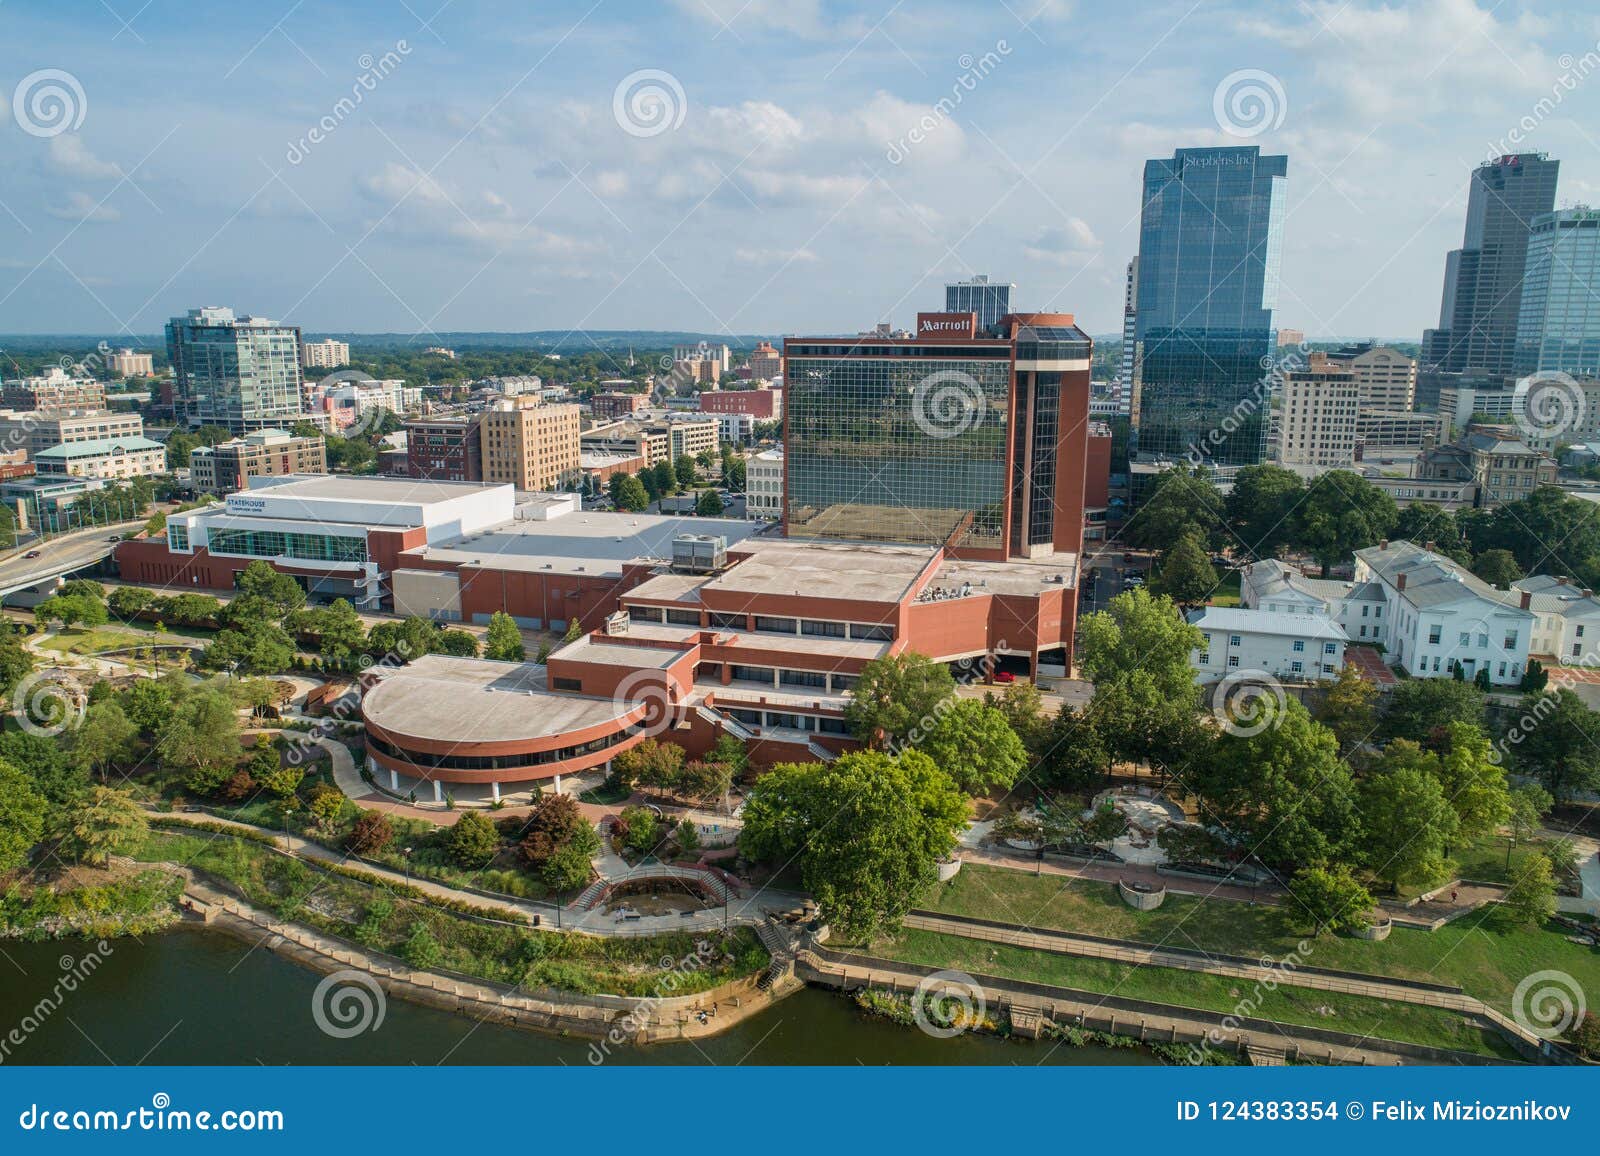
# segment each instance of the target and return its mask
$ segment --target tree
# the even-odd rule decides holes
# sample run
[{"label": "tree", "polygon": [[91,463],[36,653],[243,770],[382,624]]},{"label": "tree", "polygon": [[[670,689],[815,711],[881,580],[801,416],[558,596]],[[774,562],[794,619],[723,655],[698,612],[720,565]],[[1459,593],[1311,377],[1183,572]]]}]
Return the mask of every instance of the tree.
[{"label": "tree", "polygon": [[1321,564],[1323,577],[1327,576],[1332,566],[1343,562],[1357,549],[1372,545],[1387,537],[1399,515],[1391,496],[1357,474],[1346,470],[1335,470],[1321,475],[1310,483],[1306,496],[1297,508],[1291,537],[1294,544],[1307,550]]},{"label": "tree", "polygon": [[1525,696],[1513,747],[1515,769],[1537,780],[1556,802],[1566,802],[1579,793],[1600,786],[1600,720],[1573,691],[1563,688],[1551,693]]},{"label": "tree", "polygon": [[568,845],[557,850],[545,860],[538,873],[542,882],[553,891],[559,893],[575,890],[585,885],[593,873],[590,854],[575,845]]},{"label": "tree", "polygon": [[491,616],[484,637],[484,656],[492,661],[523,662],[526,657],[524,641],[519,627],[511,616],[502,611],[495,611]]},{"label": "tree", "polygon": [[1549,681],[1549,676],[1541,661],[1535,658],[1530,658],[1525,669],[1525,673],[1519,683],[1519,689],[1524,692],[1539,692],[1545,690]]},{"label": "tree", "polygon": [[150,826],[144,812],[127,792],[104,786],[97,786],[80,799],[66,816],[60,840],[60,849],[76,861],[98,866],[106,865],[110,856],[138,844]]},{"label": "tree", "polygon": [[651,499],[647,490],[638,477],[626,474],[614,474],[609,483],[610,495],[613,505],[619,510],[638,512],[646,510],[650,504]]},{"label": "tree", "polygon": [[24,865],[33,846],[38,843],[44,832],[47,802],[35,789],[28,777],[8,762],[0,761],[0,873],[9,872]]},{"label": "tree", "polygon": [[111,593],[107,601],[108,608],[117,618],[125,621],[134,618],[150,606],[155,596],[152,592],[141,587],[127,586],[118,586]]},{"label": "tree", "polygon": [[671,462],[664,459],[655,463],[648,471],[654,484],[657,496],[669,496],[675,493],[677,489],[677,475]]},{"label": "tree", "polygon": [[1538,834],[1545,816],[1553,805],[1554,801],[1551,795],[1536,784],[1529,783],[1516,786],[1508,792],[1509,812],[1507,823],[1511,833],[1511,842],[1526,841]]},{"label": "tree", "polygon": [[1223,521],[1223,501],[1208,469],[1198,466],[1192,471],[1181,466],[1157,474],[1149,493],[1123,528],[1122,535],[1131,544],[1140,548],[1165,549],[1189,532],[1198,533],[1208,544],[1219,535]]},{"label": "tree", "polygon": [[679,794],[687,798],[703,800],[724,798],[731,787],[733,775],[731,767],[727,764],[708,760],[687,760],[684,765],[676,787]]},{"label": "tree", "polygon": [[600,847],[599,837],[592,823],[584,816],[570,796],[554,795],[543,800],[527,822],[526,831],[518,847],[520,855],[534,870],[542,870],[552,857],[565,849],[576,848],[586,862]]},{"label": "tree", "polygon": [[1064,704],[1051,722],[1035,757],[1036,775],[1040,786],[1068,790],[1080,790],[1089,787],[1102,776],[1110,773],[1113,757],[1101,734],[1098,716],[1091,705],[1078,712]]},{"label": "tree", "polygon": [[1481,692],[1472,685],[1447,679],[1433,678],[1401,681],[1390,694],[1388,706],[1381,721],[1380,730],[1385,739],[1410,738],[1423,741],[1452,722],[1468,723],[1481,729],[1485,718],[1485,703]]},{"label": "tree", "polygon": [[1595,587],[1600,576],[1600,512],[1594,504],[1545,485],[1519,501],[1502,505],[1471,525],[1470,535],[1473,551],[1481,552],[1493,549],[1508,549],[1525,573],[1567,574],[1577,576],[1583,586]]},{"label": "tree", "polygon": [[696,502],[696,515],[700,517],[720,517],[724,512],[726,507],[720,495],[715,490],[707,489],[700,492]]},{"label": "tree", "polygon": [[251,773],[260,786],[280,800],[287,801],[296,795],[304,779],[304,771],[296,765],[279,765],[276,753],[271,751],[271,760],[269,764],[260,750],[252,760]]},{"label": "tree", "polygon": [[697,481],[698,473],[696,460],[692,455],[684,454],[675,458],[674,467],[677,484],[684,489],[692,488]]},{"label": "tree", "polygon": [[1292,517],[1296,505],[1304,493],[1303,481],[1294,471],[1275,465],[1252,465],[1238,470],[1231,490],[1224,503],[1225,518],[1233,533],[1254,558],[1275,557],[1289,542],[1294,523]]},{"label": "tree", "polygon": [[1390,744],[1377,771],[1361,783],[1361,810],[1367,863],[1376,876],[1396,886],[1409,881],[1429,883],[1444,874],[1447,849],[1457,838],[1460,823],[1438,779],[1428,770],[1426,753],[1410,740],[1398,739]]},{"label": "tree", "polygon": [[7,622],[0,622],[0,697],[7,701],[11,700],[17,686],[34,668],[34,656],[22,646],[20,633]]},{"label": "tree", "polygon": [[1502,589],[1509,590],[1512,584],[1523,577],[1524,573],[1518,565],[1514,556],[1508,549],[1491,549],[1478,554],[1472,563],[1471,572],[1484,581]]},{"label": "tree", "polygon": [[91,784],[87,774],[69,758],[66,749],[53,737],[20,730],[0,732],[0,760],[22,770],[31,780],[34,787],[51,807],[60,807],[88,790]]},{"label": "tree", "polygon": [[1295,873],[1288,889],[1295,906],[1310,919],[1314,935],[1326,930],[1336,933],[1359,930],[1367,924],[1367,913],[1372,909],[1374,901],[1367,889],[1355,878],[1346,864],[1335,864],[1328,868],[1306,867]]},{"label": "tree", "polygon": [[440,631],[433,623],[423,617],[412,615],[399,622],[382,622],[373,626],[367,634],[366,649],[369,654],[379,657],[393,655],[404,661],[410,661],[431,653],[438,648]]},{"label": "tree", "polygon": [[279,619],[296,610],[303,608],[306,603],[306,592],[293,577],[278,570],[265,561],[258,560],[251,562],[239,576],[237,584],[240,595],[258,598],[266,603],[272,616]]},{"label": "tree", "polygon": [[1189,533],[1182,537],[1164,553],[1149,586],[1151,593],[1169,597],[1181,607],[1191,607],[1205,602],[1218,587],[1217,575],[1197,534]]},{"label": "tree", "polygon": [[269,621],[259,621],[245,625],[243,630],[227,629],[218,632],[204,652],[202,662],[207,668],[245,674],[274,674],[289,669],[294,663],[295,643],[282,628]]},{"label": "tree", "polygon": [[744,742],[730,734],[723,733],[718,738],[706,756],[707,761],[727,766],[731,778],[736,780],[745,774],[749,766],[748,754]]},{"label": "tree", "polygon": [[437,634],[435,644],[438,652],[452,656],[472,658],[478,656],[478,644],[475,637],[463,630],[453,629],[442,629]]},{"label": "tree", "polygon": [[156,738],[156,751],[163,761],[189,771],[228,771],[241,758],[238,719],[231,700],[219,690],[207,689],[196,692],[183,701],[163,725]]},{"label": "tree", "polygon": [[1435,551],[1465,565],[1472,562],[1472,554],[1463,537],[1456,517],[1449,511],[1440,507],[1413,502],[1398,510],[1397,520],[1391,531],[1392,538],[1422,545],[1432,544]]},{"label": "tree", "polygon": [[41,626],[51,621],[60,621],[65,629],[80,625],[89,628],[104,625],[110,618],[105,604],[98,599],[81,594],[55,595],[40,604],[34,610],[35,619]]},{"label": "tree", "polygon": [[401,954],[407,964],[416,969],[424,970],[438,965],[443,958],[443,949],[427,924],[419,921],[415,924],[411,933],[401,949]]},{"label": "tree", "polygon": [[568,622],[562,641],[564,645],[572,643],[583,636],[583,627],[578,617],[574,615]]},{"label": "tree", "polygon": [[1600,1014],[1588,1010],[1569,1034],[1570,1042],[1587,1058],[1600,1061]]},{"label": "tree", "polygon": [[363,810],[358,816],[347,839],[347,847],[354,855],[369,856],[379,853],[389,846],[394,836],[393,826],[387,816],[377,811]]},{"label": "tree", "polygon": [[805,888],[816,897],[825,919],[846,939],[864,939],[897,923],[916,895],[936,878],[936,862],[950,853],[967,818],[966,801],[952,780],[921,752],[908,750],[899,756],[868,750],[850,753],[830,762],[778,765],[756,782],[746,805],[740,848],[751,858],[772,863],[797,862]]},{"label": "tree", "polygon": [[1378,726],[1375,705],[1378,691],[1374,684],[1361,677],[1354,667],[1347,665],[1341,668],[1337,677],[1327,689],[1314,714],[1316,720],[1333,732],[1338,740],[1341,753],[1348,756],[1355,747],[1372,736]]},{"label": "tree", "polygon": [[120,695],[120,699],[125,713],[143,734],[153,736],[159,732],[174,712],[182,684],[166,677],[166,679],[138,679]]},{"label": "tree", "polygon": [[1032,681],[1018,680],[1007,684],[1001,692],[987,691],[984,697],[985,704],[998,710],[1021,741],[1028,754],[1036,757],[1043,750],[1052,720],[1045,715],[1041,690]]},{"label": "tree", "polygon": [[445,850],[453,861],[463,867],[478,869],[487,866],[500,851],[500,836],[493,822],[479,811],[469,811],[461,815],[454,825],[446,830],[443,839]]},{"label": "tree", "polygon": [[912,651],[873,659],[864,666],[845,711],[846,721],[855,737],[876,747],[883,748],[918,742],[934,724],[939,706],[955,694],[955,681],[947,666]]},{"label": "tree", "polygon": [[1273,722],[1256,732],[1242,735],[1225,730],[1198,764],[1191,786],[1228,832],[1267,864],[1282,866],[1324,865],[1341,857],[1358,842],[1355,783],[1339,754],[1336,736],[1314,720],[1297,700],[1289,697],[1278,709]]},{"label": "tree", "polygon": [[72,758],[86,772],[99,772],[103,782],[108,768],[132,760],[137,752],[138,729],[114,698],[89,705],[79,726],[71,734],[69,742]]},{"label": "tree", "polygon": [[1460,839],[1467,841],[1494,833],[1511,816],[1511,803],[1504,770],[1492,757],[1491,744],[1479,729],[1469,723],[1447,723],[1444,738],[1431,769],[1440,782],[1446,797],[1458,817]]},{"label": "tree", "polygon": [[1098,734],[1112,757],[1166,767],[1190,758],[1203,749],[1206,741],[1197,721],[1199,695],[1188,656],[1202,645],[1201,631],[1185,621],[1167,596],[1153,596],[1142,588],[1118,594],[1107,609],[1084,618],[1079,649],[1079,670],[1096,686],[1091,706]]},{"label": "tree", "polygon": [[1514,868],[1510,883],[1501,900],[1501,907],[1518,923],[1541,926],[1556,912],[1556,881],[1549,861],[1544,855],[1528,855]]},{"label": "tree", "polygon": [[366,646],[366,628],[359,616],[347,600],[338,597],[323,611],[318,618],[319,653],[325,661],[342,666],[353,656],[361,652]]},{"label": "tree", "polygon": [[652,737],[647,737],[633,747],[616,755],[612,760],[613,774],[622,786],[631,790],[635,784],[669,789],[679,781],[685,757],[683,748],[671,743],[660,742]]},{"label": "tree", "polygon": [[995,789],[1008,789],[1027,764],[1027,752],[1001,712],[979,700],[955,698],[936,717],[928,733],[915,744],[967,794],[976,795]]},{"label": "tree", "polygon": [[105,588],[100,583],[87,579],[73,579],[63,582],[56,592],[57,596],[80,597],[103,602],[106,598]]},{"label": "tree", "polygon": [[617,818],[613,831],[614,837],[624,849],[641,856],[651,853],[665,836],[657,815],[650,808],[635,806],[624,809]]}]

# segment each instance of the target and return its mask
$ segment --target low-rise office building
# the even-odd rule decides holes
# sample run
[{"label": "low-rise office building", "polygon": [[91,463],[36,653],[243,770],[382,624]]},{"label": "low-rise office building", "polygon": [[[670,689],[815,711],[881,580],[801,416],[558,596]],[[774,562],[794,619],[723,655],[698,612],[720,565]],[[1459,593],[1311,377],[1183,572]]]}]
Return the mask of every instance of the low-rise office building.
[{"label": "low-rise office building", "polygon": [[519,490],[538,491],[576,486],[581,474],[580,448],[581,412],[576,404],[547,405],[535,394],[497,400],[482,416],[481,431],[483,476],[488,483],[509,483]]},{"label": "low-rise office building", "polygon": [[144,436],[143,421],[137,413],[120,413],[107,410],[49,410],[45,411],[0,411],[0,449],[24,449],[31,458],[44,451],[60,445],[119,438],[139,438]]},{"label": "low-rise office building", "polygon": [[595,393],[590,400],[591,415],[598,421],[610,421],[625,418],[644,410],[649,407],[649,396],[643,393],[619,391],[608,391]]},{"label": "low-rise office building", "polygon": [[154,372],[153,356],[148,353],[138,352],[130,348],[124,348],[108,354],[107,367],[111,374],[122,378],[145,377],[153,376]]},{"label": "low-rise office building", "polygon": [[244,489],[250,477],[325,473],[327,469],[326,444],[322,437],[301,437],[284,430],[262,430],[212,446],[196,447],[190,454],[191,485],[196,492],[218,495]]},{"label": "low-rise office building", "polygon": [[408,420],[404,426],[406,437],[406,476],[441,481],[483,481],[481,413],[456,417],[433,417]]},{"label": "low-rise office building", "polygon": [[784,453],[781,447],[759,452],[748,459],[746,465],[746,512],[748,517],[781,520],[783,513],[784,491]]},{"label": "low-rise office building", "polygon": [[141,436],[131,436],[67,443],[42,451],[33,458],[39,476],[75,476],[118,480],[158,475],[167,472],[165,445]]},{"label": "low-rise office building", "polygon": [[58,366],[51,366],[43,375],[5,381],[0,388],[0,404],[19,410],[104,410],[107,404],[104,384],[91,378],[73,377]]}]

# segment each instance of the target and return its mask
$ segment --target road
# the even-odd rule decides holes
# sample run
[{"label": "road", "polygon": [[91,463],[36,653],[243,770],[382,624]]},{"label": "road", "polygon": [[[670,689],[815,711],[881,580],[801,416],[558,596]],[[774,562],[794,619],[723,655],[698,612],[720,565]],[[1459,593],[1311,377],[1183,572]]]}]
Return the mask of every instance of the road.
[{"label": "road", "polygon": [[[124,533],[143,525],[142,519],[92,528],[54,538],[43,544],[36,544],[0,560],[0,594],[7,594],[45,579],[92,564],[110,553],[115,544],[109,540],[114,533],[119,541]],[[38,557],[28,558],[26,554],[38,551]]]}]

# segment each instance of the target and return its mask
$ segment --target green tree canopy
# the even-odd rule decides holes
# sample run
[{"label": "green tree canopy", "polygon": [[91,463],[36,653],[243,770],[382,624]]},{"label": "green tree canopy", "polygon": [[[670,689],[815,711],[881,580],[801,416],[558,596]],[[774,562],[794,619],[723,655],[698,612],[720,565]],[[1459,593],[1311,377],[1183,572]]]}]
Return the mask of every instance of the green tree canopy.
[{"label": "green tree canopy", "polygon": [[495,611],[491,616],[484,637],[485,657],[496,661],[523,662],[526,658],[525,646],[520,629],[512,617],[503,611]]},{"label": "green tree canopy", "polygon": [[1347,665],[1341,668],[1337,677],[1328,687],[1315,712],[1315,719],[1334,733],[1342,753],[1348,756],[1357,745],[1373,737],[1377,728],[1377,714],[1376,710],[1377,686],[1361,677],[1354,667]]},{"label": "green tree canopy", "polygon": [[43,836],[48,803],[27,776],[8,762],[0,761],[0,872],[9,872],[24,865],[32,848]]},{"label": "green tree canopy", "polygon": [[1310,484],[1305,499],[1298,505],[1292,537],[1295,544],[1307,550],[1320,564],[1325,578],[1333,566],[1348,560],[1356,549],[1372,545],[1388,536],[1399,516],[1391,496],[1352,471],[1335,470],[1319,476]]},{"label": "green tree canopy", "polygon": [[60,851],[77,861],[94,865],[106,865],[110,855],[120,853],[138,844],[148,829],[149,824],[145,813],[127,792],[104,786],[96,786],[67,811],[60,839]]},{"label": "green tree canopy", "polygon": [[1459,833],[1459,821],[1438,778],[1431,771],[1430,756],[1410,740],[1398,739],[1388,745],[1379,769],[1362,781],[1360,798],[1366,863],[1376,876],[1397,885],[1409,882],[1425,884],[1439,879],[1445,871],[1445,857]]},{"label": "green tree canopy", "polygon": [[936,879],[936,862],[954,849],[957,834],[967,820],[965,799],[953,781],[920,751],[906,751],[896,758],[879,751],[857,751],[828,762],[777,765],[756,783],[747,802],[740,847],[752,858],[771,863],[797,862],[805,888],[816,897],[825,919],[846,938],[864,938],[895,925],[921,890]]},{"label": "green tree canopy", "polygon": [[1522,578],[1524,574],[1511,551],[1503,549],[1491,549],[1478,554],[1471,564],[1471,572],[1484,581],[1501,589],[1509,589],[1513,583]]},{"label": "green tree canopy", "polygon": [[1314,935],[1325,930],[1334,932],[1355,931],[1366,925],[1368,912],[1373,908],[1373,898],[1345,864],[1335,864],[1329,867],[1305,867],[1296,873],[1289,886],[1290,902],[1286,905],[1291,918],[1302,915],[1310,921]]},{"label": "green tree canopy", "polygon": [[1148,588],[1154,594],[1167,596],[1180,607],[1192,607],[1206,602],[1216,590],[1219,583],[1217,575],[1197,534],[1190,533],[1183,536],[1163,554]]},{"label": "green tree canopy", "polygon": [[873,659],[866,664],[846,706],[846,721],[855,737],[878,747],[918,742],[933,724],[940,704],[954,695],[955,681],[947,666],[912,651]]},{"label": "green tree canopy", "polygon": [[1236,539],[1256,558],[1272,558],[1290,544],[1295,523],[1293,519],[1296,505],[1305,491],[1301,477],[1293,471],[1279,466],[1262,464],[1244,467],[1238,470],[1231,490],[1225,501],[1225,518]]},{"label": "green tree canopy", "polygon": [[1027,764],[1027,754],[1021,741],[999,710],[975,699],[953,698],[937,716],[933,726],[916,745],[967,794],[978,795],[993,789],[1011,787]]},{"label": "green tree canopy", "polygon": [[1384,739],[1407,738],[1419,741],[1429,741],[1434,732],[1456,722],[1467,723],[1482,729],[1485,719],[1485,702],[1482,692],[1470,684],[1442,678],[1402,680],[1392,691],[1380,725]]},{"label": "green tree canopy", "polygon": [[1558,802],[1565,802],[1580,793],[1600,786],[1600,716],[1590,710],[1573,691],[1563,688],[1552,692],[1524,696],[1521,713],[1515,723],[1520,740],[1510,746],[1516,770],[1535,779]]},{"label": "green tree canopy", "polygon": [[1121,536],[1132,545],[1148,549],[1165,549],[1187,533],[1196,532],[1209,544],[1218,544],[1215,540],[1220,533],[1224,516],[1223,500],[1214,483],[1210,471],[1203,467],[1194,468],[1176,467],[1157,475],[1147,496],[1124,526]]}]

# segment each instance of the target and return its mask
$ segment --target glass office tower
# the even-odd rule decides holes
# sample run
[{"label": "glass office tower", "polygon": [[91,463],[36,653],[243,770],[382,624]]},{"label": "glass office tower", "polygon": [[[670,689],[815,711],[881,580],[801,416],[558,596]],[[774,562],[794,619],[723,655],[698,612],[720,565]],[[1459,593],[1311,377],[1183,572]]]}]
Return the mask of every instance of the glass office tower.
[{"label": "glass office tower", "polygon": [[1532,220],[1517,330],[1516,375],[1526,376],[1541,372],[1560,371],[1575,376],[1600,376],[1600,212],[1582,206],[1539,215]]},{"label": "glass office tower", "polygon": [[174,371],[174,404],[177,417],[189,426],[216,425],[240,434],[291,423],[303,415],[299,327],[281,326],[262,318],[236,317],[231,309],[208,306],[171,319],[166,326],[168,352]]},{"label": "glass office tower", "polygon": [[1216,465],[1250,465],[1265,460],[1269,408],[1262,387],[1273,354],[1287,157],[1262,155],[1256,146],[1178,149],[1171,159],[1151,159],[1145,166],[1134,314],[1133,419],[1136,455],[1144,459],[1192,459]]},{"label": "glass office tower", "polygon": [[951,313],[970,312],[977,315],[977,332],[984,335],[1003,317],[1011,312],[1010,301],[1013,284],[991,283],[987,275],[980,274],[967,281],[946,283],[945,311]]}]

